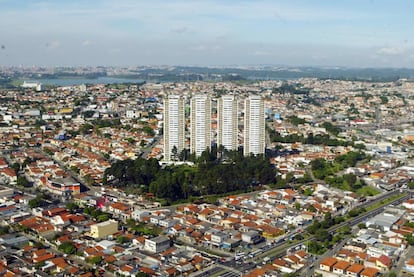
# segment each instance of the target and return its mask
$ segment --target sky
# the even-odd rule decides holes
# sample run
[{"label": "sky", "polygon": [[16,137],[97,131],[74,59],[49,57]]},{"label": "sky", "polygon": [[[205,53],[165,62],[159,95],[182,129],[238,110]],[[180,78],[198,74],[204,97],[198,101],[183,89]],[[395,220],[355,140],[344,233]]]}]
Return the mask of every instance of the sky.
[{"label": "sky", "polygon": [[410,0],[241,0],[10,0],[0,0],[0,66],[96,66],[185,65],[208,66],[256,65],[301,66],[384,67],[403,67],[414,68],[414,1]]}]

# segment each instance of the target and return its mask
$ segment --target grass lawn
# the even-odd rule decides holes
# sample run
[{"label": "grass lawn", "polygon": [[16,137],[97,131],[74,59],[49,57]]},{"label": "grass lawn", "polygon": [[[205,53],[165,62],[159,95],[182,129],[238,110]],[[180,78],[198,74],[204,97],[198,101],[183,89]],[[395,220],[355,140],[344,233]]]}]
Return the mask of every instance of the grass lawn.
[{"label": "grass lawn", "polygon": [[387,204],[397,199],[402,197],[404,195],[402,194],[398,194],[391,197],[385,199],[381,201],[376,203],[373,205],[366,207],[366,211],[368,212],[375,209],[379,207]]},{"label": "grass lawn", "polygon": [[376,195],[380,193],[380,191],[373,187],[367,185],[357,190],[356,193],[361,196],[372,196]]}]

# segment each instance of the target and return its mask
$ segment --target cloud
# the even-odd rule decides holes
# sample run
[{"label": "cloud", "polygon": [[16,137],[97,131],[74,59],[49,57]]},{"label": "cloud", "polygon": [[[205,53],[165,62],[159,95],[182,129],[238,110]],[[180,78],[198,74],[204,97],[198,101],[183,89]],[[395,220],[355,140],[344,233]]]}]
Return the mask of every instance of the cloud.
[{"label": "cloud", "polygon": [[46,48],[51,49],[56,49],[60,47],[61,45],[60,41],[54,40],[56,41],[53,41],[46,43]]},{"label": "cloud", "polygon": [[404,54],[405,50],[403,47],[385,47],[378,49],[376,52],[376,54],[380,55],[393,56]]},{"label": "cloud", "polygon": [[81,45],[84,46],[88,46],[92,44],[93,43],[89,40],[86,40],[82,42]]},{"label": "cloud", "polygon": [[223,49],[220,45],[213,45],[201,44],[199,45],[195,45],[190,47],[189,49],[190,51],[203,52],[215,52],[219,51]]},{"label": "cloud", "polygon": [[262,51],[258,50],[258,51],[253,52],[253,56],[272,56],[272,53],[266,51]]},{"label": "cloud", "polygon": [[171,31],[171,32],[179,34],[187,33],[191,33],[193,31],[187,27],[174,27],[176,28],[172,28]]}]

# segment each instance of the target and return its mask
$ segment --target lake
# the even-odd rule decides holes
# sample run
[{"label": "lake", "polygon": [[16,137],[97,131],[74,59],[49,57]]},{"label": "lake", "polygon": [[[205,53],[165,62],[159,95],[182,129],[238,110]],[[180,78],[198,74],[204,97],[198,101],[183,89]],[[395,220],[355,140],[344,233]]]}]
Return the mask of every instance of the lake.
[{"label": "lake", "polygon": [[45,79],[23,79],[20,81],[30,81],[39,82],[43,85],[67,86],[75,85],[88,84],[103,84],[126,83],[142,83],[146,80],[141,79],[127,78],[108,77],[88,78],[83,78],[79,77],[81,78],[67,78]]}]

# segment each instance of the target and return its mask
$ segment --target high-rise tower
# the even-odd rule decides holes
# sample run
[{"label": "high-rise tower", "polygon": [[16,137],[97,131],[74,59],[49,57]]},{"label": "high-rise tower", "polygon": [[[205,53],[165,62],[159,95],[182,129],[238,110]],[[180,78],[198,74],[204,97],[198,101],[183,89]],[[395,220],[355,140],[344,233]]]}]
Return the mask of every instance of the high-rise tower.
[{"label": "high-rise tower", "polygon": [[205,151],[207,147],[211,149],[211,100],[209,96],[205,95],[198,95],[191,98],[191,129],[190,152],[195,153],[197,157],[201,155],[203,151]]},{"label": "high-rise tower", "polygon": [[184,149],[185,145],[185,134],[184,103],[184,99],[180,96],[174,95],[170,95],[164,99],[164,128],[163,132],[164,140],[164,161],[173,161],[178,159],[178,154]]},{"label": "high-rise tower", "polygon": [[227,150],[236,150],[238,146],[238,121],[237,106],[237,102],[236,98],[232,95],[225,95],[218,99],[218,105],[217,109],[218,113],[217,128],[217,146],[223,145]]},{"label": "high-rise tower", "polygon": [[261,97],[256,95],[252,95],[245,99],[244,131],[244,155],[247,156],[251,154],[257,155],[260,154],[264,154],[265,150],[265,119],[264,102]]}]

